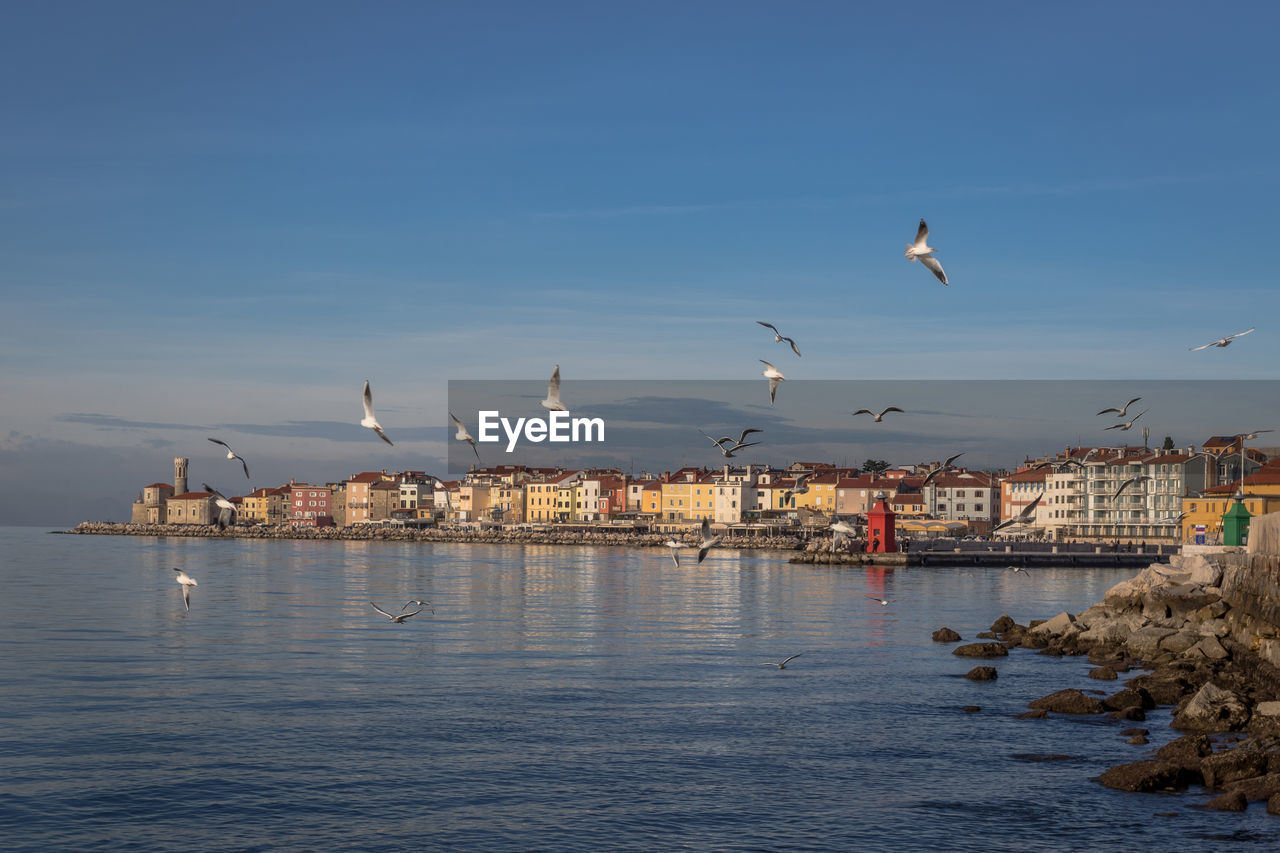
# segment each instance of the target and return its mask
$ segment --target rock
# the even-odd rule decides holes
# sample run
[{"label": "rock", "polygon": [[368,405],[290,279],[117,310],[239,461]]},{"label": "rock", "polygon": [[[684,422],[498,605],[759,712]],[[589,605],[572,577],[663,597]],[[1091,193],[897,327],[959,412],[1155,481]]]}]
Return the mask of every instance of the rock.
[{"label": "rock", "polygon": [[1129,679],[1125,683],[1132,687],[1141,687],[1147,690],[1157,704],[1162,706],[1176,705],[1191,688],[1191,684],[1182,674],[1166,670],[1145,674]]},{"label": "rock", "polygon": [[1237,791],[1223,794],[1211,800],[1204,805],[1206,809],[1222,811],[1246,811],[1248,802],[1245,796],[1242,792]]},{"label": "rock", "polygon": [[1159,646],[1161,650],[1177,655],[1185,652],[1189,649],[1203,641],[1200,635],[1195,632],[1183,630],[1161,639]]},{"label": "rock", "polygon": [[1250,801],[1266,801],[1280,793],[1280,773],[1271,773],[1263,776],[1231,782],[1226,785],[1227,791],[1239,791]]},{"label": "rock", "polygon": [[1137,745],[1146,745],[1150,742],[1147,737],[1143,735],[1135,735],[1126,740],[1126,744]]},{"label": "rock", "polygon": [[1175,716],[1171,724],[1174,728],[1186,731],[1221,732],[1234,731],[1243,727],[1249,720],[1249,710],[1235,693],[1216,686],[1211,682],[1206,682]]},{"label": "rock", "polygon": [[1201,639],[1196,643],[1187,649],[1184,655],[1190,657],[1199,657],[1214,661],[1221,661],[1229,658],[1229,653],[1215,636],[1211,635]]},{"label": "rock", "polygon": [[1127,729],[1121,730],[1120,734],[1123,736],[1133,736],[1140,735],[1144,736],[1149,734],[1149,730],[1142,728],[1131,728]]},{"label": "rock", "polygon": [[1183,790],[1195,780],[1186,768],[1171,762],[1159,760],[1145,760],[1115,766],[1102,773],[1097,780],[1105,786],[1113,789],[1136,792],[1146,792],[1168,790]]},{"label": "rock", "polygon": [[1113,711],[1108,714],[1109,718],[1120,720],[1143,721],[1146,719],[1146,713],[1140,706],[1131,706],[1119,710]]},{"label": "rock", "polygon": [[962,710],[967,713],[976,713],[981,711],[981,707],[976,705],[967,705],[969,706],[964,706]]},{"label": "rock", "polygon": [[1122,619],[1112,619],[1110,620],[1095,620],[1088,629],[1080,633],[1080,640],[1092,643],[1099,643],[1111,645],[1118,645],[1126,642],[1133,630],[1128,620]]},{"label": "rock", "polygon": [[989,631],[983,631],[976,634],[977,639],[987,639],[992,640],[997,639],[999,635],[995,632]]},{"label": "rock", "polygon": [[1236,747],[1203,758],[1199,765],[1207,788],[1224,788],[1230,782],[1262,776],[1267,772],[1267,754],[1261,749],[1245,747]]},{"label": "rock", "polygon": [[1013,628],[1016,624],[1012,618],[1006,614],[1002,614],[992,625],[990,630],[994,632],[1004,632]]},{"label": "rock", "polygon": [[1100,714],[1106,710],[1102,702],[1076,689],[1066,689],[1027,703],[1030,708],[1068,714]]},{"label": "rock", "polygon": [[1177,567],[1180,572],[1188,575],[1188,582],[1206,587],[1216,587],[1220,585],[1223,576],[1222,569],[1215,564],[1210,562],[1202,555],[1179,555],[1181,558],[1180,563]]},{"label": "rock", "polygon": [[987,681],[996,680],[998,676],[997,670],[993,667],[987,666],[978,666],[970,670],[964,677],[974,681]]},{"label": "rock", "polygon": [[1254,706],[1253,713],[1255,716],[1266,717],[1271,717],[1280,716],[1280,701],[1267,701],[1261,702]]},{"label": "rock", "polygon": [[1108,666],[1103,666],[1092,669],[1088,674],[1090,678],[1098,680],[1116,680],[1118,676],[1115,670]]},{"label": "rock", "polygon": [[1267,813],[1275,815],[1280,815],[1280,793],[1278,793],[1269,798],[1267,802]]},{"label": "rock", "polygon": [[957,656],[983,658],[1007,656],[1008,652],[1007,646],[997,642],[985,642],[968,644],[955,648],[952,653]]},{"label": "rock", "polygon": [[1177,633],[1174,629],[1155,626],[1147,626],[1134,631],[1127,640],[1127,645],[1134,653],[1148,658],[1157,654],[1160,650],[1160,643],[1164,638]]},{"label": "rock", "polygon": [[1041,709],[1037,709],[1017,715],[1016,719],[1043,719],[1048,717],[1048,711]]},{"label": "rock", "polygon": [[1178,738],[1156,750],[1156,758],[1175,763],[1188,768],[1198,768],[1203,757],[1212,755],[1212,746],[1207,736],[1200,734],[1193,734]]},{"label": "rock", "polygon": [[957,632],[947,627],[943,627],[932,633],[932,637],[933,641],[947,643],[960,641],[962,638]]},{"label": "rock", "polygon": [[1151,694],[1145,689],[1141,687],[1128,687],[1103,699],[1104,706],[1111,710],[1119,710],[1134,706],[1147,710],[1155,708],[1156,704]]},{"label": "rock", "polygon": [[1073,614],[1062,612],[1056,616],[1030,629],[1034,633],[1047,634],[1051,636],[1062,636],[1073,635],[1080,632]]}]

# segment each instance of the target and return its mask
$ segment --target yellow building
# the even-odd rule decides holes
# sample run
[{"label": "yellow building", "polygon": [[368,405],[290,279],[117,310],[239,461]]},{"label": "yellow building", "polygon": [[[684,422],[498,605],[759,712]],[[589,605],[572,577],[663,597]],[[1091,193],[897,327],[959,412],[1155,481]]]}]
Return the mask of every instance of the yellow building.
[{"label": "yellow building", "polygon": [[490,513],[495,519],[508,524],[516,524],[525,522],[525,499],[526,491],[524,485],[505,484],[493,487],[490,494]]},{"label": "yellow building", "polygon": [[836,489],[839,476],[833,473],[810,478],[806,483],[806,488],[804,492],[793,496],[793,506],[798,509],[802,508],[827,515],[833,515],[836,510]]},{"label": "yellow building", "polygon": [[288,517],[291,490],[286,486],[275,488],[260,488],[245,496],[240,509],[242,520],[265,524],[285,524]]},{"label": "yellow building", "polygon": [[655,516],[660,515],[662,508],[662,484],[656,481],[646,484],[641,490],[639,507],[638,512]]},{"label": "yellow building", "polygon": [[[1240,487],[1238,481],[1204,490],[1199,497],[1183,498],[1182,511],[1188,514],[1182,520],[1182,542],[1194,541],[1198,525],[1204,525],[1207,544],[1214,544],[1221,541],[1222,527],[1222,517],[1234,503],[1234,496]],[[1252,516],[1280,512],[1280,470],[1266,469],[1244,478],[1244,506]]]},{"label": "yellow building", "polygon": [[476,483],[463,483],[458,490],[455,519],[459,521],[473,521],[490,520],[489,512],[491,495],[495,487]]},{"label": "yellow building", "polygon": [[704,518],[715,519],[715,491],[711,474],[694,472],[686,475],[684,479],[664,482],[661,487],[661,516],[663,520],[699,521]]}]

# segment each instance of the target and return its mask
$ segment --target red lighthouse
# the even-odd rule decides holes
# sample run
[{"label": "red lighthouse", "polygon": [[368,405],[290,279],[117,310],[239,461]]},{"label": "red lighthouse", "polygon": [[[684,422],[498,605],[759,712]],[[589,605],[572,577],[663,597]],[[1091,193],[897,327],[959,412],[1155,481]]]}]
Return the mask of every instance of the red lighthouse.
[{"label": "red lighthouse", "polygon": [[867,534],[866,553],[896,553],[898,549],[896,544],[895,531],[896,518],[895,514],[888,504],[885,493],[881,492],[876,495],[874,504],[867,514]]}]

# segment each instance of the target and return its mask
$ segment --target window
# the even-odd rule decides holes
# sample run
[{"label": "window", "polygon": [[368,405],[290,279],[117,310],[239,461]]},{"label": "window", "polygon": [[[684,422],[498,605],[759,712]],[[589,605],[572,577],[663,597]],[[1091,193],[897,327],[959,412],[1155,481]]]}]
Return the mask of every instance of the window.
[{"label": "window", "polygon": [[976,504],[975,507],[975,512],[982,512],[984,508],[983,504]]}]

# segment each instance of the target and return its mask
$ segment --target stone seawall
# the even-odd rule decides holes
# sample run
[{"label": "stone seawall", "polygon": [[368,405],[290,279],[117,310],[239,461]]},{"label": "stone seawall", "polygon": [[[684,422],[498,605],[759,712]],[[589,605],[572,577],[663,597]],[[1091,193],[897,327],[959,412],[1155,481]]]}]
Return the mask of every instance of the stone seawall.
[{"label": "stone seawall", "polygon": [[[607,531],[512,531],[437,529],[418,529],[378,526],[311,528],[293,528],[281,526],[232,527],[222,532],[213,526],[109,523],[105,522],[84,522],[67,532],[73,534],[200,538],[284,539],[332,541],[386,541],[445,542],[536,545],[660,547],[672,536],[665,534],[641,534]],[[715,549],[746,549],[794,551],[803,547],[803,541],[797,537],[761,537],[726,538]],[[674,536],[690,548],[697,547],[698,533]]]}]

